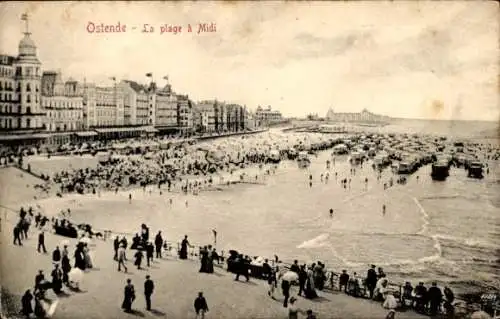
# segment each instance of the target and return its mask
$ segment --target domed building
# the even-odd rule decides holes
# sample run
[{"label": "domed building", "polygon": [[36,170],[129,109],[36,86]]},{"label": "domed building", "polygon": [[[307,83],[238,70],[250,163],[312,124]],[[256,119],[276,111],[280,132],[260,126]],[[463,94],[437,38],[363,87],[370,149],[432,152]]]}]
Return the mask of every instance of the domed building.
[{"label": "domed building", "polygon": [[44,125],[43,121],[45,114],[41,107],[41,64],[37,57],[36,50],[36,46],[34,42],[30,37],[31,33],[26,30],[23,38],[18,45],[19,52],[14,64],[15,68],[15,75],[17,99],[18,103],[17,107],[18,113],[16,128],[31,130],[43,129]]},{"label": "domed building", "polygon": [[6,93],[0,92],[1,101],[6,103],[0,109],[0,130],[5,133],[14,134],[20,134],[17,136],[12,136],[0,140],[13,141],[17,141],[21,144],[33,144],[38,139],[46,137],[45,135],[37,133],[45,129],[44,119],[46,115],[41,106],[41,63],[38,59],[37,54],[37,48],[28,29],[27,18],[27,14],[22,17],[26,24],[26,29],[23,37],[19,43],[17,57],[1,56],[0,60],[3,61],[0,82],[0,86],[7,89]]}]

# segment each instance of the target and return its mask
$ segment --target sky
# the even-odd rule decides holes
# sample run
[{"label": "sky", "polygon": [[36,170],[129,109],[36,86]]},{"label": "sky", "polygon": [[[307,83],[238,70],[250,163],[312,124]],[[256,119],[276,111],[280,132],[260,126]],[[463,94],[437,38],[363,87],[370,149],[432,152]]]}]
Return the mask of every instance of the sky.
[{"label": "sky", "polygon": [[[457,1],[435,2],[359,2],[216,2],[210,3],[174,2],[86,2],[4,2],[0,4],[0,53],[16,55],[24,27],[20,14],[28,12],[31,35],[37,46],[43,70],[61,70],[63,77],[105,85],[111,85],[110,77],[147,82],[146,73],[152,72],[155,81],[162,85],[167,74],[174,90],[195,100],[214,99],[243,104],[252,110],[261,104],[279,110],[286,116],[302,116],[313,113],[324,116],[330,107],[337,112],[357,112],[365,108],[372,112],[396,117],[437,119],[500,120],[499,49],[499,5],[493,1],[465,2]],[[124,33],[89,33],[87,29],[89,22],[99,25],[127,25]],[[160,33],[161,25],[182,26],[179,34]],[[199,23],[215,24],[216,32],[197,33]],[[154,32],[142,33],[144,23],[154,27]],[[192,26],[192,32],[187,32],[188,24]]]}]

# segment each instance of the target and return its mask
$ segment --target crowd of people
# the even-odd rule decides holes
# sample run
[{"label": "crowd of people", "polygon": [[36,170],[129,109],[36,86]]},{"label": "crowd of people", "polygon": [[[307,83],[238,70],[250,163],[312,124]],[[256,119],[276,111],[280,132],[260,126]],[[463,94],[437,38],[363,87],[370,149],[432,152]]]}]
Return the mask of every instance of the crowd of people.
[{"label": "crowd of people", "polygon": [[[177,186],[184,192],[194,192],[212,185],[214,178],[211,174],[222,170],[230,172],[247,165],[261,165],[266,162],[269,150],[277,148],[313,143],[302,136],[279,137],[269,143],[269,136],[254,136],[250,138],[233,138],[210,146],[187,143],[151,151],[148,156],[118,156],[94,168],[63,171],[54,175],[49,183],[58,185],[60,193],[72,192],[95,193],[101,190],[117,190],[133,185],[145,187],[149,185],[167,186],[170,192]],[[439,311],[443,301],[446,314],[453,314],[453,292],[446,286],[443,293],[434,282],[428,290],[422,283],[413,288],[410,283],[406,283],[400,296],[389,288],[389,282],[381,267],[377,273],[373,265],[364,279],[354,273],[350,276],[345,270],[339,275],[338,289],[356,297],[367,297],[380,302],[387,309],[410,306],[419,312],[434,315]],[[296,318],[301,311],[297,306],[297,300],[290,292],[294,282],[298,287],[298,295],[313,300],[329,284],[333,288],[333,276],[328,277],[326,265],[320,262],[300,266],[296,260],[288,269],[298,275],[293,281],[285,278],[287,268],[276,260],[270,263],[266,259],[262,265],[264,276],[269,285],[268,296],[275,298],[275,289],[281,281],[281,292],[284,297],[283,306],[288,308],[290,318]],[[45,311],[43,306],[44,292],[51,287],[56,294],[61,293],[64,287],[74,288],[70,273],[72,269],[86,270],[94,266],[88,244],[84,241],[79,241],[74,250],[74,266],[71,265],[68,245],[64,245],[61,251],[57,246],[52,253],[53,268],[51,272],[52,280],[50,284],[46,281],[42,270],[36,277],[33,295],[28,289],[22,299],[23,313],[33,313],[31,302],[35,301],[35,315],[40,315]],[[142,225],[140,234],[135,235],[129,248],[126,236],[113,240],[114,258],[117,262],[119,272],[123,268],[127,273],[127,248],[136,250],[134,254],[134,265],[141,270],[145,252],[147,268],[154,258],[162,258],[162,251],[173,249],[163,238],[159,231],[154,240],[150,240],[149,227]],[[14,244],[21,245],[23,240],[27,238],[32,220],[39,231],[37,251],[46,254],[44,231],[50,219],[38,213],[35,217],[31,208],[26,211],[21,209],[19,222],[14,228]],[[214,273],[214,261],[218,263],[221,258],[211,244],[199,248],[200,273]],[[235,272],[237,282],[242,275],[250,281],[252,258],[238,254],[232,260],[231,271]],[[130,312],[135,298],[135,289],[129,278],[124,290],[123,310]],[[144,283],[146,306],[150,311],[154,285],[149,275]],[[187,259],[189,248],[193,248],[185,235],[178,250],[179,259]],[[55,228],[78,229],[67,218],[51,219]],[[195,302],[195,310],[202,318],[208,307],[201,292]],[[345,178],[340,181],[344,188],[350,188],[351,178]],[[329,173],[321,174],[321,181],[328,184]],[[326,163],[328,169],[335,164],[335,157]],[[91,237],[92,230],[86,227],[84,233]],[[309,319],[315,317],[310,309],[306,313]],[[391,179],[384,187],[390,187],[394,184]],[[355,176],[357,171],[352,167],[350,175]],[[382,211],[385,215],[385,204]]]}]

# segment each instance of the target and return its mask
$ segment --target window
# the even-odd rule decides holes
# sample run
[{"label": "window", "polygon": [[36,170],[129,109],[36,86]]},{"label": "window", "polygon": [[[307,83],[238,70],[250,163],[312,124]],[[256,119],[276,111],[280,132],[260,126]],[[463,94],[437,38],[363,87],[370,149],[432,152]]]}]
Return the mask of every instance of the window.
[{"label": "window", "polygon": [[[0,90],[4,89],[3,88],[3,84],[1,83],[4,83],[0,81]],[[6,85],[6,87],[7,87],[7,86]]]},{"label": "window", "polygon": [[17,121],[17,128],[21,128],[21,118],[18,118]]},{"label": "window", "polygon": [[26,91],[29,92],[31,91],[31,87],[29,83],[27,83],[26,87]]},{"label": "window", "polygon": [[31,126],[31,121],[28,117],[28,119],[26,119],[26,124],[27,128],[30,128]]},{"label": "window", "polygon": [[26,112],[27,114],[31,114],[31,108],[29,107],[27,107]]},{"label": "window", "polygon": [[29,103],[31,102],[31,98],[29,94],[26,96],[26,102]]}]

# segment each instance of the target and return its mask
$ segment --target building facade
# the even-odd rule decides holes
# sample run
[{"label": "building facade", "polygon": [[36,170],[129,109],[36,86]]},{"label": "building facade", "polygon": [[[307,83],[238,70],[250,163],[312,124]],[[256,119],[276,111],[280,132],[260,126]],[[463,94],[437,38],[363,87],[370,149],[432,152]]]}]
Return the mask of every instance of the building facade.
[{"label": "building facade", "polygon": [[153,121],[153,125],[157,128],[161,129],[165,129],[176,128],[178,125],[178,100],[177,95],[173,94],[171,87],[168,83],[164,88],[160,89],[156,92],[156,96],[154,112],[155,116]]},{"label": "building facade", "polygon": [[152,112],[152,105],[150,99],[152,99],[146,87],[133,81],[126,80],[121,82],[119,87],[123,93],[124,111],[124,125],[142,125],[144,126],[149,125],[150,116],[150,112]]},{"label": "building facade", "polygon": [[179,131],[185,133],[193,131],[193,120],[192,107],[193,103],[189,99],[188,95],[183,95],[177,94],[177,122]]},{"label": "building facade", "polygon": [[241,131],[245,129],[245,113],[246,111],[244,107],[238,104],[226,104],[226,120],[225,124],[226,130],[230,132],[234,132]]},{"label": "building facade", "polygon": [[65,84],[62,80],[60,72],[44,72],[42,76],[42,94],[41,98],[42,102],[42,106],[45,111],[47,116],[45,120],[46,128],[48,132],[71,131],[79,131],[84,129],[83,112],[83,91],[79,84],[75,81],[67,81]]},{"label": "building facade", "polygon": [[15,94],[16,83],[14,75],[15,73],[14,62],[16,58],[12,56],[4,55],[0,55],[0,130],[3,131],[11,130],[14,128],[15,120],[14,116],[10,116],[13,112],[16,102],[16,92]]},{"label": "building facade", "polygon": [[360,112],[356,113],[348,113],[350,112],[339,113],[335,112],[330,108],[326,115],[326,120],[330,121],[341,122],[375,123],[386,123],[390,121],[390,117],[376,114],[370,112],[366,109],[364,109]]},{"label": "building facade", "polygon": [[272,110],[271,106],[264,108],[260,106],[259,105],[255,113],[255,118],[257,126],[264,126],[283,122],[283,118],[281,112],[280,112],[276,110]]},{"label": "building facade", "polygon": [[19,44],[18,48],[19,52],[17,57],[1,56],[1,67],[3,71],[1,79],[3,89],[2,100],[3,108],[0,114],[0,122],[2,130],[13,133],[23,133],[43,130],[45,128],[44,121],[45,113],[42,108],[41,103],[41,64],[37,57],[35,45],[27,30]]},{"label": "building facade", "polygon": [[116,85],[109,87],[100,87],[93,84],[84,84],[83,91],[83,106],[85,127],[88,129],[92,128],[116,126],[123,126],[125,122],[124,99],[124,89],[120,86]]},{"label": "building facade", "polygon": [[201,101],[195,104],[193,113],[194,131],[202,133],[211,133],[215,132],[215,101]]}]

